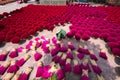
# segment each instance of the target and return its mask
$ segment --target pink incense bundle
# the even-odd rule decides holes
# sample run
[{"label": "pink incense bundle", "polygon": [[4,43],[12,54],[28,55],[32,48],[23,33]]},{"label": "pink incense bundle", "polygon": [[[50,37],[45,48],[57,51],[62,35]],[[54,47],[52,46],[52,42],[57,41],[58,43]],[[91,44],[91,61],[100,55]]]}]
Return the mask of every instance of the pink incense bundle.
[{"label": "pink incense bundle", "polygon": [[65,54],[63,54],[59,62],[60,65],[63,66],[65,65],[66,61],[66,59],[67,55]]},{"label": "pink incense bundle", "polygon": [[65,72],[71,72],[72,70],[71,61],[72,60],[68,59],[67,58],[66,63],[64,67]]},{"label": "pink incense bundle", "polygon": [[15,65],[12,65],[8,68],[7,73],[16,73],[19,69],[19,67]]},{"label": "pink incense bundle", "polygon": [[76,32],[75,37],[76,40],[80,40],[81,36],[78,32],[77,34]]},{"label": "pink incense bundle", "polygon": [[99,56],[107,60],[107,58],[106,53],[102,52],[101,53],[100,51]]},{"label": "pink incense bundle", "polygon": [[76,74],[81,74],[81,69],[79,65],[75,65],[73,68],[73,73]]},{"label": "pink incense bundle", "polygon": [[59,63],[61,66],[64,66],[66,61],[66,59],[61,59]]},{"label": "pink incense bundle", "polygon": [[96,38],[95,39],[99,38],[99,33],[97,32],[93,32],[92,35],[92,37]]},{"label": "pink incense bundle", "polygon": [[7,51],[3,51],[0,55],[0,61],[5,61],[7,57],[8,52]]},{"label": "pink incense bundle", "polygon": [[57,71],[56,72],[58,80],[63,80],[65,76],[65,71],[64,73],[63,69],[61,69],[60,65],[56,65]]},{"label": "pink incense bundle", "polygon": [[90,58],[97,61],[98,60],[96,56],[94,54],[90,54]]},{"label": "pink incense bundle", "polygon": [[23,58],[19,59],[21,60],[16,61],[16,65],[19,67],[20,67],[25,63],[25,59]]},{"label": "pink incense bundle", "polygon": [[29,50],[35,50],[36,48],[37,43],[34,39],[34,41],[28,41],[30,42],[26,45],[26,49]]},{"label": "pink incense bundle", "polygon": [[31,48],[33,41],[29,41],[29,42],[26,46],[27,51],[28,50],[31,50]]},{"label": "pink incense bundle", "polygon": [[37,68],[36,77],[41,77],[43,73],[43,67],[41,61],[40,64],[39,62],[37,66],[39,66]]},{"label": "pink incense bundle", "polygon": [[80,53],[76,51],[74,51],[74,52],[81,61],[84,57],[84,54],[82,53]]},{"label": "pink incense bundle", "polygon": [[61,48],[61,44],[60,43],[62,42],[58,41],[57,42],[57,43],[53,45],[57,48],[60,49]]},{"label": "pink incense bundle", "polygon": [[106,39],[110,36],[109,33],[105,32],[103,34],[102,32],[99,36],[100,38],[105,39]]},{"label": "pink incense bundle", "polygon": [[49,53],[50,51],[48,47],[43,47],[45,48],[42,48],[44,52],[45,53]]},{"label": "pink incense bundle", "polygon": [[36,48],[39,48],[41,46],[42,42],[43,41],[39,40],[36,42]]},{"label": "pink incense bundle", "polygon": [[16,49],[12,49],[12,50],[9,54],[10,59],[11,58],[14,58],[18,56],[18,51],[17,53]]},{"label": "pink incense bundle", "polygon": [[67,63],[65,66],[65,72],[71,72],[72,71],[72,67],[70,63]]},{"label": "pink incense bundle", "polygon": [[90,52],[90,58],[97,61],[98,59],[95,55],[93,51],[91,49]]},{"label": "pink incense bundle", "polygon": [[59,41],[57,41],[56,44],[53,44],[55,48],[56,49],[58,50],[56,51],[60,51],[61,47],[61,42]]},{"label": "pink incense bundle", "polygon": [[112,53],[115,55],[120,56],[120,52],[119,54],[120,50],[119,48],[112,48]]},{"label": "pink incense bundle", "polygon": [[28,45],[29,44],[32,45],[33,41],[29,41]]},{"label": "pink incense bundle", "polygon": [[4,66],[0,66],[0,75],[3,75],[6,70],[6,67]]},{"label": "pink incense bundle", "polygon": [[78,53],[77,56],[81,61],[84,57],[84,54],[80,53]]},{"label": "pink incense bundle", "polygon": [[43,73],[43,67],[40,66],[37,68],[36,77],[41,77]]},{"label": "pink incense bundle", "polygon": [[61,69],[60,68],[57,72],[57,74],[58,80],[63,80],[63,79],[65,76],[64,71]]},{"label": "pink incense bundle", "polygon": [[43,41],[42,45],[41,46],[41,47],[45,53],[49,53],[50,52],[49,48],[48,44],[49,46],[49,42],[47,41]]},{"label": "pink incense bundle", "polygon": [[84,51],[84,54],[89,55],[90,54],[88,49],[84,49],[83,53]]},{"label": "pink incense bundle", "polygon": [[42,41],[47,41],[47,43],[50,43],[50,41],[47,37],[46,39],[45,36],[41,36]]},{"label": "pink incense bundle", "polygon": [[82,64],[79,66],[83,69],[88,70],[88,72],[92,72],[91,71],[89,64],[87,63],[86,65]]},{"label": "pink incense bundle", "polygon": [[30,50],[34,50],[39,47],[41,46],[41,41],[38,42],[38,41],[33,40],[32,45],[31,44]]},{"label": "pink incense bundle", "polygon": [[107,60],[107,57],[104,49],[103,48],[99,54],[99,56]]},{"label": "pink incense bundle", "polygon": [[61,57],[59,56],[54,56],[52,59],[52,61],[56,62],[57,63],[58,63]]},{"label": "pink incense bundle", "polygon": [[27,49],[22,48],[24,47],[19,47],[17,50],[18,53],[27,53]]},{"label": "pink incense bundle", "polygon": [[88,76],[86,75],[82,75],[80,79],[81,80],[90,80]]},{"label": "pink incense bundle", "polygon": [[63,52],[67,52],[68,50],[68,49],[65,45],[61,44],[61,48],[60,51]]},{"label": "pink incense bundle", "polygon": [[36,42],[36,46],[34,47],[39,48],[40,47],[42,43],[42,38],[41,40],[38,36],[37,38],[35,38],[34,42]]},{"label": "pink incense bundle", "polygon": [[52,58],[52,62],[53,61],[57,63],[59,62],[61,58],[62,52],[59,52],[57,55]]},{"label": "pink incense bundle", "polygon": [[41,39],[40,38],[38,37],[33,40],[37,41]]},{"label": "pink incense bundle", "polygon": [[92,65],[92,67],[95,73],[99,74],[103,72],[102,71],[98,66],[94,65]]},{"label": "pink incense bundle", "polygon": [[92,67],[94,72],[98,74],[101,74],[102,72],[102,70],[100,68],[94,60],[91,60]]},{"label": "pink incense bundle", "polygon": [[15,63],[15,61],[11,61],[11,65],[9,67],[7,71],[7,73],[16,73],[19,69],[19,68]]},{"label": "pink incense bundle", "polygon": [[29,80],[29,76],[32,70],[32,67],[31,69],[30,67],[26,69],[24,73],[23,73],[19,76],[18,80]]},{"label": "pink incense bundle", "polygon": [[75,35],[71,32],[73,31],[71,31],[67,33],[67,37],[70,38],[71,38]]},{"label": "pink incense bundle", "polygon": [[42,55],[40,53],[36,52],[32,53],[34,54],[34,60],[37,61],[42,58]]},{"label": "pink incense bundle", "polygon": [[51,55],[54,56],[60,51],[60,48],[55,47],[55,48],[51,50]]},{"label": "pink incense bundle", "polygon": [[74,65],[73,69],[73,73],[76,74],[82,74],[82,70],[79,65],[77,60],[73,60]]},{"label": "pink incense bundle", "polygon": [[83,53],[87,55],[91,54],[90,53],[87,46],[85,44],[84,46]]},{"label": "pink incense bundle", "polygon": [[50,65],[47,65],[43,67],[43,71],[42,78],[43,78],[47,79],[53,75],[53,74],[54,73],[50,72],[49,71],[51,67]]},{"label": "pink incense bundle", "polygon": [[112,48],[116,48],[120,45],[118,43],[114,41],[115,42],[108,42],[108,46],[112,49]]},{"label": "pink incense bundle", "polygon": [[74,45],[70,42],[68,42],[68,48],[72,50],[74,50],[75,49]]},{"label": "pink incense bundle", "polygon": [[41,48],[47,47],[45,46],[48,44],[50,44],[50,41],[48,40],[43,40],[42,43]]},{"label": "pink incense bundle", "polygon": [[6,54],[0,54],[0,61],[5,61],[7,56]]},{"label": "pink incense bundle", "polygon": [[1,65],[0,68],[0,75],[3,75],[10,64],[10,62],[8,61],[3,64],[5,65]]},{"label": "pink incense bundle", "polygon": [[17,50],[18,52],[22,52],[24,48],[23,47],[19,47]]},{"label": "pink incense bundle", "polygon": [[80,66],[82,69],[87,70],[89,71],[87,72],[91,72],[91,71],[90,67],[88,63],[88,59],[84,59]]},{"label": "pink incense bundle", "polygon": [[26,47],[27,51],[28,50],[32,49],[30,47],[32,46],[29,44],[27,44]]},{"label": "pink incense bundle", "polygon": [[82,76],[81,76],[80,80],[90,80],[88,76],[88,71],[87,70],[83,70],[82,72]]},{"label": "pink incense bundle", "polygon": [[29,55],[25,55],[25,56],[17,61],[16,62],[15,64],[19,67],[20,67],[31,57]]},{"label": "pink incense bundle", "polygon": [[52,43],[55,44],[57,43],[57,38],[55,37],[52,38]]},{"label": "pink incense bundle", "polygon": [[68,49],[67,56],[67,58],[72,59],[73,59],[73,55],[70,49]]},{"label": "pink incense bundle", "polygon": [[79,47],[77,51],[80,53],[83,53],[84,51],[84,50],[80,44]]},{"label": "pink incense bundle", "polygon": [[82,39],[87,41],[88,39],[89,41],[90,37],[88,34],[83,34],[82,37]]}]

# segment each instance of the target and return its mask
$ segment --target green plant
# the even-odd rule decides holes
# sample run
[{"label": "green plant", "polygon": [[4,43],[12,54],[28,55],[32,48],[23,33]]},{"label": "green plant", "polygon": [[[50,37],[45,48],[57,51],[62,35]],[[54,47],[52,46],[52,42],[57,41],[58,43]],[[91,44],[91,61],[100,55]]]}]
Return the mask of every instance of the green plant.
[{"label": "green plant", "polygon": [[53,74],[52,77],[51,77],[47,80],[58,80],[57,75],[55,74]]},{"label": "green plant", "polygon": [[54,74],[48,79],[41,78],[40,80],[58,80],[58,79],[56,74]]}]

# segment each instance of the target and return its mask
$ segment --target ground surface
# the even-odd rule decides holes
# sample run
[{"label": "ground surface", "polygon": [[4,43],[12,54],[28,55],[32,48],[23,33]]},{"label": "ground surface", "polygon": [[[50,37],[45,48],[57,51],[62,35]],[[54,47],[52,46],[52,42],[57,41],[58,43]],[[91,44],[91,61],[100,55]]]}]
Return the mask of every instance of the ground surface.
[{"label": "ground surface", "polygon": [[[102,74],[105,79],[106,80],[120,80],[120,78],[116,76],[114,69],[117,65],[118,66],[114,61],[114,56],[109,53],[111,52],[108,52],[108,50],[106,46],[106,44],[103,40],[99,39],[91,39],[93,38],[89,39],[89,41],[82,43],[84,42],[79,42],[74,39],[71,39],[70,41],[75,43],[73,44],[77,47],[78,44],[87,45],[88,47],[88,49],[93,49],[95,53],[96,56],[100,58],[99,59],[97,63],[103,71]],[[60,29],[64,29],[65,31],[69,31],[69,26],[72,24],[66,24],[66,26],[56,27],[53,31],[53,32],[45,30],[41,32],[37,32],[39,33],[39,35],[35,37],[44,36],[48,38],[52,38]],[[9,12],[16,9],[23,7],[28,5],[29,4],[24,4],[24,3],[19,5],[15,2],[13,3],[7,4],[3,6],[0,6],[0,13],[5,12]],[[31,74],[33,76],[30,76],[30,80],[34,80],[34,78],[36,70],[37,66],[36,68],[37,63],[33,60],[33,57],[31,57],[20,69],[19,71],[21,72],[25,70],[27,68],[25,67],[31,66],[33,67],[34,65],[34,69]],[[7,42],[5,46],[0,48],[0,53],[3,50],[8,50],[8,51],[15,47],[17,48],[18,47],[22,46],[24,47],[29,41],[28,39],[24,44],[20,45],[16,44],[8,43]],[[109,60],[105,60],[101,58],[98,55],[100,47],[101,48],[105,48],[106,50],[107,55],[108,59]],[[88,76],[91,76],[91,79],[89,80],[95,80],[95,78],[94,73],[92,73]],[[78,80],[77,77],[77,76],[72,77],[74,78],[70,78],[70,77],[66,80]],[[15,58],[15,60],[18,59],[24,55],[20,54],[21,55],[17,58]],[[72,72],[71,74],[70,72],[69,76],[73,76]],[[67,40],[63,40],[64,44],[66,41]],[[34,35],[32,39],[36,38],[34,37]],[[0,62],[1,65],[3,63],[1,62]],[[9,60],[9,58],[6,59]],[[4,77],[4,76],[5,75],[1,76]],[[28,54],[31,55],[33,54]],[[32,64],[30,63],[33,62]],[[43,59],[44,61],[44,58]]]}]

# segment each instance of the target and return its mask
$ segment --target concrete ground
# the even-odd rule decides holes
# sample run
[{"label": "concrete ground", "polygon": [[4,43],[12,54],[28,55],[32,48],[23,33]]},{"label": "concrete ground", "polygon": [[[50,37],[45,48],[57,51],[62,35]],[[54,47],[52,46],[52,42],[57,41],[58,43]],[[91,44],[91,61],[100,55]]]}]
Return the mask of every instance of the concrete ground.
[{"label": "concrete ground", "polygon": [[[74,39],[71,39],[70,41],[75,43],[75,46],[77,46],[77,45],[82,43],[83,45],[87,45],[88,47],[88,49],[92,49],[95,53],[95,55],[99,58],[97,62],[97,63],[100,67],[103,70],[102,75],[105,79],[106,80],[120,80],[120,77],[116,76],[116,74],[114,68],[118,66],[120,67],[120,66],[115,63],[114,60],[114,56],[110,54],[112,52],[109,52],[107,46],[106,48],[106,44],[103,40],[99,39],[95,39],[91,38],[91,39],[88,40],[90,41],[82,42],[83,41],[79,42]],[[36,36],[37,37],[42,36],[44,36],[48,38],[52,38],[60,29],[64,29],[67,33],[69,30],[69,26],[72,24],[67,24],[63,27],[64,26],[58,27],[56,27],[53,31],[53,32],[45,30],[41,32],[37,32],[39,33],[38,36]],[[26,6],[29,4],[30,4],[32,3],[24,4],[26,3],[20,4],[19,5],[15,2],[12,3],[8,4],[7,4],[3,6],[3,5],[1,6],[0,4],[0,13],[7,12],[9,12],[16,9]],[[33,71],[32,72],[29,80],[35,80],[34,76],[35,76],[37,62],[34,61],[33,58],[32,54],[28,54],[32,56],[20,69],[19,72],[23,72],[26,68],[27,67],[32,66],[30,67],[34,67]],[[21,46],[25,47],[25,46],[29,41],[28,39],[25,43],[20,45],[20,44],[5,43],[7,44],[5,46],[0,48],[0,53],[2,50],[6,50],[8,51],[12,49],[12,48],[16,48]],[[108,59],[109,60],[105,60],[99,57],[98,52],[99,54],[99,49],[101,48],[105,48],[106,50],[107,55]],[[93,72],[88,76],[91,76],[91,79],[89,80],[96,80],[95,77],[94,73]],[[79,80],[75,78],[73,78],[75,77],[71,78],[70,77],[66,80]],[[16,58],[15,59],[15,60],[20,58],[25,55],[21,54],[20,55],[20,56]],[[69,76],[73,75],[74,74],[70,73]],[[33,39],[36,37],[34,36],[33,36],[32,40]],[[0,64],[3,64],[3,62],[0,62]],[[9,58],[6,59],[9,60]],[[44,60],[44,59],[45,58],[41,59]],[[1,76],[4,77],[4,76],[5,75]]]}]

